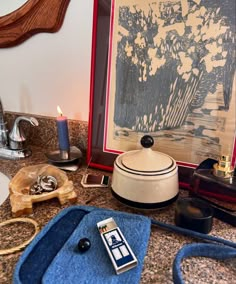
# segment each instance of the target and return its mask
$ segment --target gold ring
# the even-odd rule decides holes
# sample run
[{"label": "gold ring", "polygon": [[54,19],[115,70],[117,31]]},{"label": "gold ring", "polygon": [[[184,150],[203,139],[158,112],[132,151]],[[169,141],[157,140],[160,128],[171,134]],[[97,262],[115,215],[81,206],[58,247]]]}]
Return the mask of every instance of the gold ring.
[{"label": "gold ring", "polygon": [[35,231],[33,235],[27,240],[22,243],[22,244],[12,248],[6,249],[0,249],[0,255],[4,255],[13,253],[21,250],[24,248],[32,241],[39,231],[39,226],[37,222],[32,219],[28,218],[14,218],[5,221],[1,223],[0,222],[0,227],[17,222],[19,222],[30,223],[34,225]]}]

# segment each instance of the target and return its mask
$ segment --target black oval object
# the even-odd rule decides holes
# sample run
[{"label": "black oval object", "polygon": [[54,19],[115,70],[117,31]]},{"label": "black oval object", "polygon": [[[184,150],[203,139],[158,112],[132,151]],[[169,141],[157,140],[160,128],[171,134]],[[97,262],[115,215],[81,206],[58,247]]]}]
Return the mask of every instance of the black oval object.
[{"label": "black oval object", "polygon": [[91,245],[91,243],[89,239],[87,238],[83,238],[79,240],[78,244],[78,248],[80,252],[84,252],[90,249]]},{"label": "black oval object", "polygon": [[213,216],[214,212],[212,207],[208,203],[201,200],[197,198],[182,198],[184,199],[180,199],[176,202],[175,215],[175,224],[178,226],[188,229],[203,233],[208,233],[211,231],[213,222]]},{"label": "black oval object", "polygon": [[144,135],[141,139],[140,144],[141,142],[141,145],[145,148],[149,148],[153,146],[154,144],[154,140],[152,136],[148,135]]}]

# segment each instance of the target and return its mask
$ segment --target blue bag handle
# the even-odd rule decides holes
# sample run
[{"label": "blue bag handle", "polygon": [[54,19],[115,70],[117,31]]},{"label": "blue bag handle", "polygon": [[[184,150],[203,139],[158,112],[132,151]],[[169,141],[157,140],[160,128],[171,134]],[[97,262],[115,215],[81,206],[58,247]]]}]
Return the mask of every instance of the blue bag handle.
[{"label": "blue bag handle", "polygon": [[150,220],[152,224],[160,227],[169,231],[172,231],[176,233],[182,234],[211,242],[212,243],[199,243],[186,245],[178,251],[174,260],[173,265],[173,282],[176,284],[184,284],[181,272],[181,262],[184,258],[189,257],[199,256],[223,260],[231,258],[236,258],[236,243],[217,237],[212,236],[201,233],[191,230],[179,227],[169,224],[163,223],[153,219]]}]

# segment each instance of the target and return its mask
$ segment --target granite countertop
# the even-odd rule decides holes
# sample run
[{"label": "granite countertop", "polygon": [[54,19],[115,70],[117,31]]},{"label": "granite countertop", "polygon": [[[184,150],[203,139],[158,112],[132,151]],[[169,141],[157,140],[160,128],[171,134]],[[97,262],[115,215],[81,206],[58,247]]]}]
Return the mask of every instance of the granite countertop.
[{"label": "granite countertop", "polygon": [[[163,230],[157,227],[152,227],[148,250],[144,262],[141,283],[173,283],[172,278],[172,262],[178,250],[185,244],[195,242],[198,240],[178,234]],[[153,218],[160,221],[172,224],[174,223],[174,204],[164,209],[149,211],[139,211],[128,207],[118,202],[112,195],[109,189],[99,188],[94,188],[84,189],[80,184],[81,179],[86,170],[86,166],[82,166],[75,172],[67,172],[69,179],[73,181],[76,193],[78,194],[77,205],[88,205],[128,212],[142,214]],[[182,264],[183,277],[186,283],[236,283],[236,260],[219,261],[203,258],[188,258]],[[33,213],[28,216],[24,215],[21,217],[29,217],[37,221],[42,229],[57,213],[63,209],[69,207],[70,204],[61,205],[57,199],[55,199],[33,204]],[[38,164],[48,162],[41,148],[34,147],[32,156],[26,159],[16,161],[0,160],[0,171],[12,177],[16,174],[18,170],[25,166]],[[12,283],[12,277],[15,265],[19,258],[22,252],[0,256],[0,283]],[[236,232],[235,228],[214,218],[213,228],[210,234],[236,242]],[[6,227],[0,234],[1,239],[16,238],[19,244],[31,234],[32,228],[22,228],[20,225],[13,228]],[[7,220],[12,218],[9,197],[0,207],[0,222]],[[180,190],[180,197],[189,195],[187,191]],[[100,173],[104,173],[94,169],[89,169],[89,172]],[[8,229],[15,231],[9,234]]]}]

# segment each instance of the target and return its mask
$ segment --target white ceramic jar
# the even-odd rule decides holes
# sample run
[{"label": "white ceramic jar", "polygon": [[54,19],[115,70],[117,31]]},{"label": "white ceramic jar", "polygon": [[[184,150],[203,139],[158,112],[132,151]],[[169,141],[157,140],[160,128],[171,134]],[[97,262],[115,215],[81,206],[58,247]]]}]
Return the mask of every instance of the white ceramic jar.
[{"label": "white ceramic jar", "polygon": [[177,199],[179,190],[178,177],[178,168],[175,160],[170,156],[160,152],[151,150],[151,148],[154,143],[153,137],[146,135],[141,140],[142,150],[137,150],[129,151],[118,156],[114,163],[114,169],[112,179],[112,193],[117,199],[123,203],[133,207],[145,209],[154,209],[163,207],[168,205]]}]

